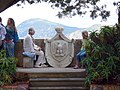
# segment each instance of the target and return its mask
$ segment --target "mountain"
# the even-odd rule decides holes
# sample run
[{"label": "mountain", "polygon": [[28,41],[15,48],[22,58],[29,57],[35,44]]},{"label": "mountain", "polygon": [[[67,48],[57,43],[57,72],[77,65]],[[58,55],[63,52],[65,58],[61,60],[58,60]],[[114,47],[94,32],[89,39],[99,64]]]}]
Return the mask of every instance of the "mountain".
[{"label": "mountain", "polygon": [[49,21],[42,19],[37,18],[33,19],[30,19],[23,22],[17,26],[19,37],[23,39],[27,34],[29,28],[32,27],[34,28],[36,33],[35,33],[34,37],[35,39],[39,39],[42,38],[40,39],[53,38],[51,37],[55,36],[56,33],[55,28],[59,26],[63,27],[64,29],[63,34],[69,38],[70,39],[82,39],[82,35],[81,32],[86,30],[87,31],[92,31],[99,30],[102,25],[98,24],[96,24],[92,26],[87,28],[83,28],[73,27],[67,26],[57,23]]},{"label": "mountain", "polygon": [[98,32],[103,25],[99,24],[94,24],[96,25],[92,25],[92,26],[81,30],[77,30],[73,32],[67,36],[69,39],[82,39],[82,33],[80,32],[85,31],[89,31],[87,32],[92,31],[98,30]]},{"label": "mountain", "polygon": [[52,22],[45,20],[37,18],[33,19],[30,19],[23,22],[17,26],[18,32],[18,34],[20,38],[24,38],[27,34],[29,28],[32,27],[34,28],[36,33],[35,32],[34,38],[38,39],[43,38],[41,39],[49,38],[53,38],[51,37],[55,36],[56,33],[55,28],[59,26],[63,27],[64,29],[63,34],[67,36],[73,32],[78,31],[76,30],[82,31],[84,28],[71,27],[67,26],[57,23]]}]

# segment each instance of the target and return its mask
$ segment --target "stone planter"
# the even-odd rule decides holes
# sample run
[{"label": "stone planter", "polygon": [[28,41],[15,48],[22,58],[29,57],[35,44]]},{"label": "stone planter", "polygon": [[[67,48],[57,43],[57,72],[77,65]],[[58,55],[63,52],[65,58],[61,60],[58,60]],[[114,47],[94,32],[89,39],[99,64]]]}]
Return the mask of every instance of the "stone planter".
[{"label": "stone planter", "polygon": [[108,84],[104,85],[92,84],[90,86],[90,90],[120,90],[120,86],[118,85],[110,85],[112,84],[108,85],[110,84],[106,85]]}]

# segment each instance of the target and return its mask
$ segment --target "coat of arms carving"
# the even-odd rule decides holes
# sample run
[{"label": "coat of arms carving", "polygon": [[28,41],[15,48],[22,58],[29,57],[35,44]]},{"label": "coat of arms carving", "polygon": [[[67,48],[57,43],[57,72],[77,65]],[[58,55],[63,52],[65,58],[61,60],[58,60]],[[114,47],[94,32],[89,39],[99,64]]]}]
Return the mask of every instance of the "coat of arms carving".
[{"label": "coat of arms carving", "polygon": [[57,33],[53,38],[49,40],[45,40],[45,54],[47,61],[51,66],[56,67],[65,67],[69,65],[72,61],[74,54],[74,45],[73,40],[69,40],[66,36],[64,36],[62,32],[63,30],[64,29],[60,27],[55,29],[57,32]]}]

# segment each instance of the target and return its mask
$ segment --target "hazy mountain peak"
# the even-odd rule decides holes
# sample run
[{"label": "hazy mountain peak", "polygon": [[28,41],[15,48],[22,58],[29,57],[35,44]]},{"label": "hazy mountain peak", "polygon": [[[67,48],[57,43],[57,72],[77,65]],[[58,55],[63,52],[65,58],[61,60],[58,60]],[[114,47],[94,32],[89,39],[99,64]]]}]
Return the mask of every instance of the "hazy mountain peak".
[{"label": "hazy mountain peak", "polygon": [[37,18],[33,19],[30,19],[23,22],[17,26],[18,30],[18,33],[20,38],[25,38],[23,37],[27,35],[28,28],[33,27],[35,29],[36,33],[34,36],[34,38],[39,38],[37,39],[41,38],[45,39],[43,38],[49,38],[53,37],[56,33],[55,28],[59,26],[63,27],[64,29],[63,33],[66,35],[68,35],[73,32],[77,30],[82,30],[82,28],[72,27],[67,26],[57,23],[52,22],[47,20]]},{"label": "hazy mountain peak", "polygon": [[92,25],[91,27],[80,30],[75,31],[68,35],[67,37],[71,39],[82,39],[82,31],[89,31],[87,32],[91,31],[100,30],[100,28],[104,25],[98,24],[94,24],[96,25]]},{"label": "hazy mountain peak", "polygon": [[69,38],[70,39],[82,39],[82,35],[81,32],[85,30],[90,31],[92,31],[99,30],[102,25],[98,24],[92,25],[91,27],[87,28],[80,28],[67,26],[57,23],[42,19],[36,18],[32,19],[30,19],[23,22],[17,26],[18,32],[20,38],[24,38],[27,34],[29,28],[32,27],[34,28],[36,32],[34,36],[34,38],[38,39],[42,38],[41,39],[51,38],[54,37],[56,33],[55,28],[59,26],[63,27],[64,29],[63,34]]}]

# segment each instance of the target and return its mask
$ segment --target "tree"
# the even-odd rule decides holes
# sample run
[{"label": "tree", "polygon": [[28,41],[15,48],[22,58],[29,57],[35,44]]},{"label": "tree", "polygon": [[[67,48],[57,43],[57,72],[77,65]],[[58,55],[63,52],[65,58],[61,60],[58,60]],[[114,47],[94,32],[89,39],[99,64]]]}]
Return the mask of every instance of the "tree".
[{"label": "tree", "polygon": [[114,2],[113,5],[116,6],[117,6],[118,16],[118,24],[120,24],[120,2]]},{"label": "tree", "polygon": [[0,13],[5,10],[11,6],[15,4],[19,1],[21,0],[0,0]]},{"label": "tree", "polygon": [[99,5],[97,4],[101,1],[99,0],[21,0],[21,4],[19,4],[17,5],[19,6],[23,3],[27,2],[26,1],[30,4],[37,3],[46,2],[50,3],[52,8],[59,8],[62,10],[58,12],[57,16],[60,18],[62,18],[64,16],[72,17],[73,16],[78,15],[82,16],[86,14],[88,12],[90,12],[90,17],[93,19],[98,18],[96,17],[100,16],[102,20],[107,20],[107,19],[110,15],[110,11],[107,11],[106,9],[107,5],[103,4],[105,5]]}]

